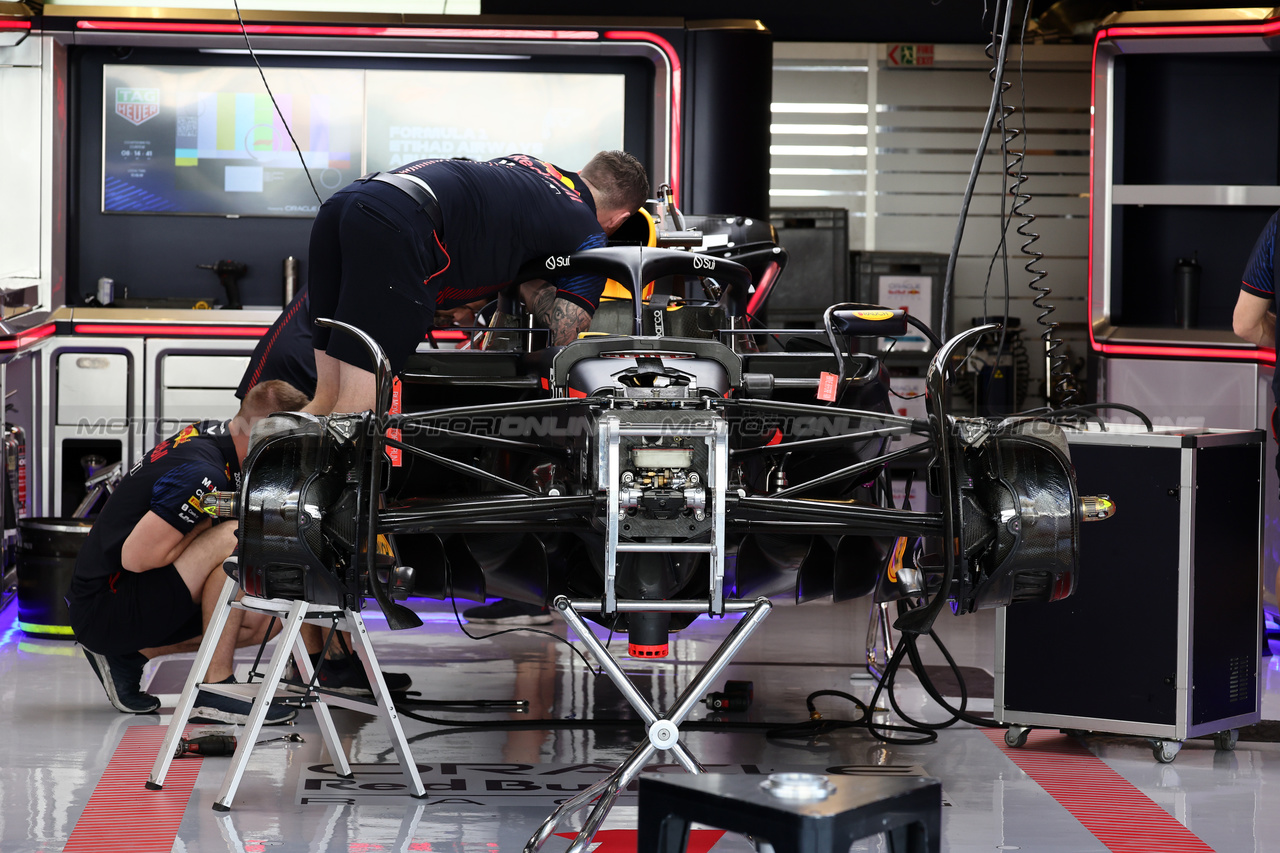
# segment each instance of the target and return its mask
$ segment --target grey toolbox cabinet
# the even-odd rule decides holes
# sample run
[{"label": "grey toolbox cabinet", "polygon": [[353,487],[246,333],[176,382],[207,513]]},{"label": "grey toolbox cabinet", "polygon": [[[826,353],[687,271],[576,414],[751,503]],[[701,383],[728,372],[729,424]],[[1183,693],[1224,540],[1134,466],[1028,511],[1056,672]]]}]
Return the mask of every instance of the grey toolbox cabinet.
[{"label": "grey toolbox cabinet", "polygon": [[1069,599],[1051,603],[1022,603],[997,611],[994,710],[997,720],[1010,724],[1005,741],[1011,746],[1022,746],[1032,727],[1147,737],[1159,762],[1171,762],[1186,739],[1213,733],[1218,749],[1233,748],[1238,728],[1260,721],[1259,671],[1261,636],[1262,431],[1166,430],[1148,433],[1126,425],[1109,425],[1105,433],[1095,425],[1085,432],[1067,432],[1081,494],[1109,494],[1116,502],[1116,515],[1107,521],[1082,525],[1077,590]]}]

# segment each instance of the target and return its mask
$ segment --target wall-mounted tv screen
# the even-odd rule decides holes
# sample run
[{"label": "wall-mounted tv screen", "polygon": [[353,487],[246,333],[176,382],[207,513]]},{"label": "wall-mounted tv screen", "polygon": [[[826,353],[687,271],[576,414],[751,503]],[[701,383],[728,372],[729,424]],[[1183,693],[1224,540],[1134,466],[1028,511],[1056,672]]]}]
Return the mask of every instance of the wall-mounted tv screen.
[{"label": "wall-mounted tv screen", "polygon": [[[314,216],[317,204],[301,162],[303,158],[323,198],[360,175],[363,167],[362,132],[364,81],[361,71],[341,69],[272,69],[271,79],[279,110],[275,109],[255,69],[239,67],[108,65],[104,67],[104,110],[102,211],[112,213]],[[286,121],[303,154],[300,158],[285,128]]]},{"label": "wall-mounted tv screen", "polygon": [[388,170],[419,159],[462,156],[482,160],[520,152],[573,170],[582,167],[597,151],[623,148],[624,75],[618,74],[555,73],[543,72],[514,74],[505,72],[370,70],[366,72],[367,99],[366,128],[368,170]]},{"label": "wall-mounted tv screen", "polygon": [[597,150],[623,148],[625,74],[352,69],[340,68],[271,68],[266,71],[276,100],[273,105],[255,68],[223,66],[104,64],[102,211],[106,213],[314,217],[317,191],[322,200],[361,175],[421,159],[463,156],[481,160],[519,152],[578,169]]}]

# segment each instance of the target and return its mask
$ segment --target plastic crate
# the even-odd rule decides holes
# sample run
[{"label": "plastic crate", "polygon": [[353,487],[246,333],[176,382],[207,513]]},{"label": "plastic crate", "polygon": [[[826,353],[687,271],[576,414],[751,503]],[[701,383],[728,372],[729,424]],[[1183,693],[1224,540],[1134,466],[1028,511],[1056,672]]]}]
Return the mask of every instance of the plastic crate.
[{"label": "plastic crate", "polygon": [[832,304],[849,300],[850,286],[848,239],[848,211],[843,208],[774,208],[769,216],[777,234],[777,242],[788,252],[788,265],[763,309],[771,326],[818,327],[824,310]]},{"label": "plastic crate", "polygon": [[[925,322],[945,341],[949,331],[937,328],[942,312],[943,287],[948,256],[944,254],[877,251],[854,252],[853,301],[883,305],[892,308],[903,308]],[[923,335],[915,334],[898,340],[893,352],[925,352],[931,349]],[[882,352],[888,345],[886,339],[880,339],[876,348]],[[863,349],[870,349],[869,342]]]}]

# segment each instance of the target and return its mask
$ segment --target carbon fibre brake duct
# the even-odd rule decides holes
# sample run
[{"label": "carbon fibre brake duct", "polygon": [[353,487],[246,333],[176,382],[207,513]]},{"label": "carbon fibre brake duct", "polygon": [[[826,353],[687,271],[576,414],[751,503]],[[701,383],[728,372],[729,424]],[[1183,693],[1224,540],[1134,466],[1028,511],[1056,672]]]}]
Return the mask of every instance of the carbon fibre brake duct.
[{"label": "carbon fibre brake duct", "polygon": [[378,576],[378,502],[381,489],[383,436],[392,380],[389,361],[377,343],[360,329],[333,320],[317,319],[317,323],[350,334],[364,345],[375,367],[376,395],[374,412],[362,415],[338,415],[322,419],[300,414],[279,415],[264,419],[256,428],[245,466],[241,492],[230,506],[219,507],[219,514],[238,517],[240,534],[239,582],[248,594],[266,598],[303,598],[314,603],[336,605],[359,611],[367,585],[393,630],[418,627],[422,620],[411,610],[392,601],[389,589],[396,573],[393,568],[385,584]]}]

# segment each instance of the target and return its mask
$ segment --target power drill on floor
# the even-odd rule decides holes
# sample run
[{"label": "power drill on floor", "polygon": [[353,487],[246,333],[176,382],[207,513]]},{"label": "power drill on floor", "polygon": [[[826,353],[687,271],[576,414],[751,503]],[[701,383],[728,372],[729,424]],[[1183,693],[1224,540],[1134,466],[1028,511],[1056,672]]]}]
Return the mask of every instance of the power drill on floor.
[{"label": "power drill on floor", "polygon": [[196,264],[197,268],[213,270],[217,275],[222,286],[226,292],[228,309],[241,309],[242,305],[240,294],[239,281],[247,272],[247,265],[241,262],[230,260],[220,260],[215,264]]},{"label": "power drill on floor", "polygon": [[234,754],[237,744],[237,739],[233,735],[210,734],[191,738],[181,738],[175,750],[175,759],[190,755],[205,757],[216,756],[228,756]]}]

